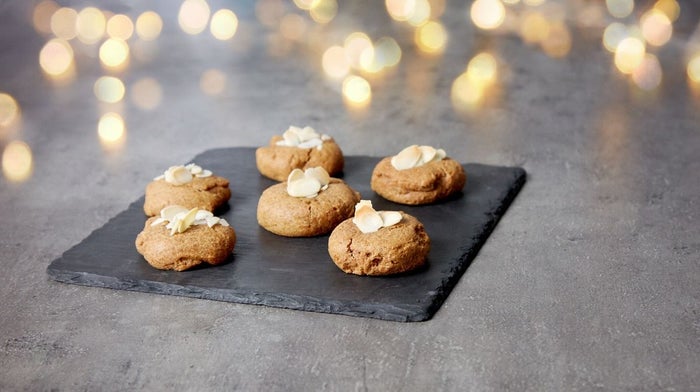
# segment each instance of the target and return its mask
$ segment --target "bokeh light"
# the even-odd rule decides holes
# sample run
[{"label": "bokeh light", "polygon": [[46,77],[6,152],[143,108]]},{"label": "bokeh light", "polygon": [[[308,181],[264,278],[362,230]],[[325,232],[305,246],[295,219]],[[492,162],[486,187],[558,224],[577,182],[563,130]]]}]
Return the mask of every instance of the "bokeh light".
[{"label": "bokeh light", "polygon": [[285,3],[281,0],[258,0],[255,5],[255,14],[259,22],[266,27],[273,28],[279,25],[281,19],[285,12]]},{"label": "bokeh light", "polygon": [[634,83],[640,88],[648,91],[656,89],[660,84],[662,80],[662,70],[658,59],[654,54],[646,53],[643,60],[633,71],[631,76]]},{"label": "bokeh light", "polygon": [[687,68],[687,74],[690,80],[695,83],[700,83],[700,52],[692,56],[688,63]]},{"label": "bokeh light", "polygon": [[490,30],[501,26],[505,18],[505,8],[500,0],[475,0],[472,4],[470,11],[471,19],[476,26],[482,29]]},{"label": "bokeh light", "polygon": [[54,38],[47,42],[40,51],[39,58],[40,65],[43,71],[50,76],[58,77],[68,73],[73,65],[74,54],[69,42],[59,38]]},{"label": "bokeh light", "polygon": [[204,0],[185,0],[181,5],[178,15],[178,22],[182,30],[186,33],[191,35],[195,35],[200,33],[205,30],[208,22],[209,22],[210,10],[208,3]]},{"label": "bokeh light", "polygon": [[614,53],[617,47],[622,40],[628,37],[628,31],[627,27],[623,24],[618,22],[613,22],[606,27],[603,34],[603,44],[605,48],[609,51]]},{"label": "bokeh light", "polygon": [[60,8],[58,4],[52,0],[44,0],[37,4],[34,8],[32,14],[32,22],[34,27],[37,32],[44,34],[51,34],[51,18],[54,13]]},{"label": "bokeh light", "polygon": [[399,21],[406,21],[410,18],[413,13],[415,8],[416,0],[386,0],[385,3],[387,11],[392,19]]},{"label": "bokeh light", "polygon": [[436,54],[441,53],[444,51],[448,38],[447,31],[441,23],[435,21],[431,21],[416,29],[414,37],[415,43],[422,52],[430,54]]},{"label": "bokeh light", "polygon": [[408,23],[416,27],[424,24],[430,19],[431,15],[431,8],[430,3],[426,0],[416,0],[411,14],[407,20]]},{"label": "bokeh light", "polygon": [[130,97],[132,102],[141,109],[146,110],[152,110],[156,108],[160,105],[162,98],[162,89],[158,81],[152,78],[144,78],[135,82],[130,88]]},{"label": "bokeh light", "polygon": [[70,40],[76,37],[77,33],[76,28],[76,22],[78,14],[76,10],[66,7],[62,7],[54,12],[50,20],[50,26],[51,30],[56,37],[65,40]]},{"label": "bokeh light", "polygon": [[342,92],[345,102],[354,107],[364,107],[368,105],[371,100],[371,87],[368,81],[359,76],[353,75],[349,75],[344,80],[342,86]]},{"label": "bokeh light", "polygon": [[654,46],[661,46],[667,43],[670,39],[672,35],[672,26],[671,22],[666,14],[656,9],[651,9],[643,14],[640,20],[640,25],[643,36],[647,43]]},{"label": "bokeh light", "polygon": [[672,21],[676,21],[680,14],[680,6],[676,0],[659,0],[654,4],[654,8],[662,12]]},{"label": "bokeh light", "polygon": [[455,109],[459,112],[471,111],[476,105],[482,101],[484,94],[484,88],[478,84],[465,72],[458,76],[452,84],[451,93],[451,101]]},{"label": "bokeh light", "polygon": [[131,19],[127,15],[121,14],[116,14],[109,18],[107,22],[106,28],[106,32],[109,37],[114,38],[120,39],[125,41],[129,39],[133,35],[134,31],[134,25]]},{"label": "bokeh light", "polygon": [[104,35],[106,27],[106,19],[104,13],[100,10],[94,7],[86,7],[77,14],[76,25],[77,36],[80,41],[87,44],[93,44],[99,41]]},{"label": "bokeh light", "polygon": [[547,37],[541,44],[543,51],[549,56],[553,58],[563,58],[570,52],[572,44],[571,34],[568,29],[565,23],[558,21],[551,24]]},{"label": "bokeh light", "polygon": [[95,83],[93,87],[94,94],[100,101],[108,103],[115,103],[121,101],[125,94],[125,87],[122,81],[118,78],[110,76],[101,76]]},{"label": "bokeh light", "polygon": [[496,59],[489,52],[482,52],[473,57],[468,64],[466,72],[467,77],[476,85],[483,87],[487,87],[491,85],[496,81],[498,72],[498,65]]},{"label": "bokeh light", "polygon": [[620,18],[624,18],[630,15],[634,9],[634,0],[606,0],[606,4],[608,11],[613,17]]},{"label": "bokeh light", "polygon": [[346,56],[344,48],[336,45],[328,48],[324,53],[322,57],[322,67],[324,71],[329,77],[338,79],[346,77],[350,70],[350,64]]},{"label": "bokeh light", "polygon": [[20,109],[18,104],[16,100],[9,94],[0,92],[0,127],[8,127],[14,123],[18,119],[20,115]]},{"label": "bokeh light", "polygon": [[139,38],[145,41],[151,41],[157,39],[162,30],[163,22],[160,16],[155,11],[146,11],[139,15],[136,21],[135,29]]},{"label": "bokeh light", "polygon": [[26,180],[31,176],[33,169],[33,158],[31,148],[24,142],[15,140],[7,144],[3,150],[2,159],[2,170],[6,179],[12,182],[22,182]]},{"label": "bokeh light", "polygon": [[371,40],[364,32],[354,32],[348,35],[344,41],[344,48],[345,54],[351,66],[356,69],[361,69],[361,57],[363,52],[368,48],[373,47]]},{"label": "bokeh light", "polygon": [[550,28],[550,24],[543,14],[535,11],[536,12],[527,12],[524,16],[521,21],[519,32],[524,42],[531,44],[539,43],[545,40],[549,36]]},{"label": "bokeh light", "polygon": [[635,37],[629,37],[622,40],[616,48],[614,60],[616,66],[623,74],[629,74],[642,63],[645,57],[646,50],[643,42],[639,39]]},{"label": "bokeh light", "polygon": [[226,88],[227,78],[226,74],[221,71],[217,69],[209,69],[202,73],[199,84],[201,91],[208,95],[212,96],[216,96],[221,94]]},{"label": "bokeh light", "polygon": [[309,10],[319,3],[320,0],[294,0],[295,5],[299,8],[303,10]]},{"label": "bokeh light", "polygon": [[109,38],[99,47],[99,57],[102,64],[106,67],[112,69],[121,69],[126,65],[129,58],[129,47],[124,40],[113,38]]},{"label": "bokeh light", "polygon": [[381,37],[376,43],[374,48],[375,56],[381,64],[385,67],[391,67],[396,66],[400,62],[402,54],[401,48],[398,44],[393,38],[389,37]]},{"label": "bokeh light", "polygon": [[337,14],[338,10],[338,5],[336,0],[319,0],[313,5],[309,11],[311,18],[317,23],[322,24],[326,24],[330,22],[334,19]]},{"label": "bokeh light", "polygon": [[97,129],[99,140],[103,147],[108,148],[114,148],[122,145],[124,141],[126,132],[123,118],[118,113],[110,112],[101,116],[98,123],[98,129]]},{"label": "bokeh light", "polygon": [[222,9],[215,12],[211,18],[210,29],[211,34],[218,40],[227,40],[232,38],[236,33],[238,26],[238,19],[235,13],[228,9]]}]

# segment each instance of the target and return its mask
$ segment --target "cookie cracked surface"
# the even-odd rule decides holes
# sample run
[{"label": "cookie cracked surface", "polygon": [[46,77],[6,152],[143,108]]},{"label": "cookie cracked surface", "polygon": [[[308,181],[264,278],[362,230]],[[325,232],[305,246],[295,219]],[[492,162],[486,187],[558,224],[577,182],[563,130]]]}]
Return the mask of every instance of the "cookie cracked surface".
[{"label": "cookie cracked surface", "polygon": [[385,157],[374,168],[371,179],[371,189],[384,198],[394,202],[409,205],[429,204],[446,198],[461,191],[466,183],[466,175],[462,166],[455,160],[447,158],[420,166],[403,170],[398,170],[391,165],[391,157]]},{"label": "cookie cracked surface", "polygon": [[163,208],[170,205],[179,205],[189,208],[195,208],[204,209],[212,212],[225,204],[231,196],[231,192],[229,188],[229,181],[222,177],[211,175],[213,176],[201,178],[193,178],[190,182],[180,185],[174,185],[162,179],[152,181],[146,186],[144,209],[145,214],[149,216],[157,216]]},{"label": "cookie cracked surface", "polygon": [[332,138],[323,141],[320,149],[315,147],[307,148],[301,148],[294,146],[281,146],[276,144],[283,140],[282,136],[273,136],[270,141],[269,145],[261,147],[256,150],[256,165],[261,174],[271,179],[278,181],[284,181],[293,169],[304,169],[321,166],[331,175],[335,175],[342,172],[344,164],[344,160],[342,152],[340,148]]},{"label": "cookie cracked surface", "polygon": [[400,211],[402,218],[400,222],[392,226],[382,228],[372,233],[364,233],[349,219],[345,220],[334,229],[329,238],[328,245],[328,251],[334,263],[342,270],[347,273],[359,275],[385,275],[396,274],[413,270],[425,264],[430,248],[430,239],[423,225],[414,217]]}]

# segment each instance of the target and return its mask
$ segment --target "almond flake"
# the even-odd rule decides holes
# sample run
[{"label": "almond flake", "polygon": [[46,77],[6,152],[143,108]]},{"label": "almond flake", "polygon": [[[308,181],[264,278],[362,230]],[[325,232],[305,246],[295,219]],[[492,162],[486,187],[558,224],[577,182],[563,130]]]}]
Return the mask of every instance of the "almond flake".
[{"label": "almond flake", "polygon": [[392,166],[398,170],[403,170],[412,168],[416,166],[422,155],[420,150],[417,145],[413,145],[404,149],[391,159]]},{"label": "almond flake", "polygon": [[317,179],[322,186],[327,186],[330,181],[330,176],[327,171],[323,168],[319,166],[320,167],[309,168],[304,171],[305,177],[309,177]]},{"label": "almond flake", "polygon": [[397,211],[380,211],[378,212],[382,219],[383,223],[383,227],[389,227],[394,225],[398,223],[402,220],[402,218],[401,214]]},{"label": "almond flake", "polygon": [[381,228],[383,224],[381,216],[375,211],[365,206],[360,208],[356,213],[352,221],[359,228],[361,232],[366,233],[364,234],[375,232]]},{"label": "almond flake", "polygon": [[164,208],[160,211],[160,215],[162,219],[164,219],[168,221],[172,221],[177,214],[181,213],[185,213],[189,210],[188,209],[182,206],[178,205],[171,205]]},{"label": "almond flake", "polygon": [[321,185],[319,181],[313,178],[305,178],[304,179],[288,182],[287,187],[287,191],[290,196],[297,197],[313,197],[321,190]]}]

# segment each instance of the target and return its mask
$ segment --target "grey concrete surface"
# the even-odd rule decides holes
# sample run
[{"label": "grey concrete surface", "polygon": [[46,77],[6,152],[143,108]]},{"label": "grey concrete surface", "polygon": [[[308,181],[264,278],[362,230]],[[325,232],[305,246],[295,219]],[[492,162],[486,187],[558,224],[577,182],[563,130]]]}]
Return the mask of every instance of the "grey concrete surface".
[{"label": "grey concrete surface", "polygon": [[[17,139],[26,142],[33,152],[33,175],[19,183],[0,177],[0,390],[357,390],[380,391],[615,390],[690,391],[700,389],[700,205],[700,99],[687,81],[685,68],[700,13],[684,3],[672,40],[656,52],[664,73],[660,87],[645,93],[614,68],[612,55],[600,46],[601,31],[612,19],[603,12],[599,24],[576,28],[577,1],[565,3],[574,46],[565,58],[553,59],[512,32],[487,33],[476,30],[467,19],[467,5],[451,1],[441,19],[450,35],[445,53],[435,56],[421,55],[412,43],[412,28],[388,18],[383,2],[342,2],[337,17],[326,27],[315,26],[306,13],[287,6],[305,20],[309,29],[300,41],[286,41],[256,20],[254,2],[209,2],[213,10],[230,6],[240,18],[239,31],[230,42],[217,41],[207,32],[189,37],[178,28],[175,2],[100,2],[99,8],[134,16],[153,8],[164,17],[163,34],[149,46],[150,61],[137,56],[138,39],[129,40],[133,55],[127,70],[113,73],[124,81],[128,93],[120,104],[98,103],[92,85],[102,74],[95,47],[71,42],[76,51],[76,77],[70,84],[58,85],[41,73],[37,54],[50,36],[36,31],[30,21],[33,2],[0,3],[0,91],[13,95],[22,110],[21,120],[0,130],[0,148]],[[400,323],[68,285],[47,280],[45,266],[140,196],[146,183],[166,166],[183,162],[206,149],[222,146],[258,146],[291,124],[310,125],[334,135],[346,154],[389,155],[412,143],[440,145],[459,161],[523,166],[530,174],[526,185],[434,319],[420,323]],[[403,58],[395,70],[371,79],[372,104],[361,114],[344,106],[339,82],[326,79],[320,66],[322,51],[357,29],[374,39],[391,34],[403,48]],[[458,115],[450,101],[450,86],[472,56],[483,49],[495,54],[500,63],[498,84],[476,111]],[[126,142],[114,151],[103,148],[97,135],[97,120],[105,111],[120,111],[126,123]],[[139,109],[130,95],[133,85],[144,76],[156,79],[163,90],[161,103],[152,110]],[[218,96],[205,95],[198,86],[201,74],[214,67],[227,77],[225,90]],[[89,3],[60,1],[79,10]]]}]

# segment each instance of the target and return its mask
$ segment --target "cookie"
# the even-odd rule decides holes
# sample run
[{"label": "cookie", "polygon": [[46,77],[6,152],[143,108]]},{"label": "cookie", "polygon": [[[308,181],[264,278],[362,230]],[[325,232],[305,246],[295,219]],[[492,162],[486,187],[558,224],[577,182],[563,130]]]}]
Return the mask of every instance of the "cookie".
[{"label": "cookie", "polygon": [[268,146],[261,147],[256,150],[256,164],[260,174],[277,181],[284,181],[293,169],[304,169],[321,166],[331,175],[336,175],[342,172],[344,164],[344,159],[341,149],[331,137],[317,133],[310,127],[300,128],[291,126],[282,136],[273,136]]},{"label": "cookie", "polygon": [[[348,219],[339,224],[330,235],[328,242],[328,252],[334,263],[342,270],[347,273],[359,275],[389,275],[410,271],[418,268],[425,264],[431,246],[430,239],[423,226],[415,217],[400,211],[374,211],[369,203],[369,212],[363,216],[356,213],[355,218]],[[363,232],[363,226],[379,226],[375,231]],[[358,212],[367,208],[360,206]],[[358,218],[362,221],[358,227]]]},{"label": "cookie", "polygon": [[229,180],[215,175],[210,171],[193,164],[185,166],[172,166],[162,175],[156,178],[146,186],[144,211],[147,216],[157,216],[163,208],[170,205],[179,205],[189,208],[196,208],[213,211],[226,204],[231,196],[231,192],[229,188]]},{"label": "cookie", "polygon": [[[321,168],[312,168],[302,172],[299,168],[289,174],[288,181],[274,185],[266,189],[260,197],[257,208],[257,221],[265,229],[275,234],[288,237],[310,237],[330,233],[340,222],[353,215],[355,205],[360,199],[360,195],[341,180],[328,177],[327,173]],[[317,182],[312,173],[317,174],[322,171],[319,177],[327,177]]]},{"label": "cookie", "polygon": [[137,236],[135,243],[137,250],[151,266],[163,270],[183,271],[204,263],[212,265],[217,265],[226,261],[233,251],[236,241],[236,234],[234,230],[225,220],[215,217],[210,211],[193,209],[189,210],[181,206],[170,206],[163,209],[160,217],[152,217],[147,220],[143,229]]},{"label": "cookie", "polygon": [[461,164],[456,161],[445,156],[445,152],[441,149],[437,150],[428,146],[414,146],[406,148],[396,156],[382,159],[374,168],[371,179],[371,189],[384,198],[397,203],[411,205],[429,204],[444,199],[461,191],[466,183],[466,175]]}]

